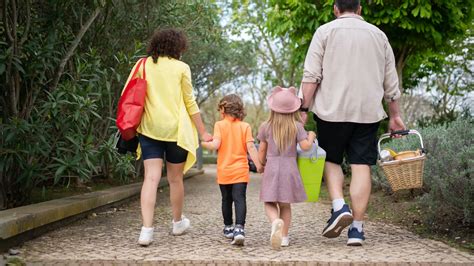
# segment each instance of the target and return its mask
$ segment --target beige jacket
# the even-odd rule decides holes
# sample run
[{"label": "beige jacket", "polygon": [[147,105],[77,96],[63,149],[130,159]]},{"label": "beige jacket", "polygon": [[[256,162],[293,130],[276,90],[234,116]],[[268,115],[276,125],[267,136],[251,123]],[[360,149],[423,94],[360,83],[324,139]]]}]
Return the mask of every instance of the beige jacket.
[{"label": "beige jacket", "polygon": [[382,100],[391,101],[400,98],[400,92],[393,51],[385,34],[375,26],[364,21],[362,17],[354,14],[340,16],[335,20],[319,27],[314,35],[308,51],[304,65],[304,72],[302,82],[321,83],[316,92],[314,101],[310,109],[321,119],[326,121],[339,122],[373,123],[381,120],[387,117],[382,104]]}]

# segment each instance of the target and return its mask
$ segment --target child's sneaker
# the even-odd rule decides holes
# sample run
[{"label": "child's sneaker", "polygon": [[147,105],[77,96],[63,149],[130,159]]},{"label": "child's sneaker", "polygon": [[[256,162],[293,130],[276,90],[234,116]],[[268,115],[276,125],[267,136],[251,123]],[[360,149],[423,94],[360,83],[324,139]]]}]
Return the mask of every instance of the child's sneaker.
[{"label": "child's sneaker", "polygon": [[288,247],[290,244],[290,240],[288,236],[286,237],[282,237],[281,246],[282,247]]},{"label": "child's sneaker", "polygon": [[270,241],[271,239],[271,244],[272,248],[278,250],[281,248],[282,240],[282,231],[283,223],[284,223],[282,219],[277,219],[273,221],[272,225],[271,236]]},{"label": "child's sneaker", "polygon": [[189,219],[188,219],[183,216],[181,217],[181,221],[175,222],[174,219],[172,223],[173,225],[172,234],[175,235],[180,235],[184,234],[189,227],[190,227],[190,223]]},{"label": "child's sneaker", "polygon": [[138,244],[142,246],[146,246],[150,245],[153,241],[153,237],[154,229],[153,227],[146,227],[142,226],[140,235],[138,240]]},{"label": "child's sneaker", "polygon": [[233,241],[230,243],[233,245],[244,245],[245,235],[244,227],[241,225],[237,224],[234,229],[233,232]]},{"label": "child's sneaker", "polygon": [[224,236],[229,239],[232,239],[234,236],[234,226],[232,225],[225,225],[224,229],[223,230]]}]

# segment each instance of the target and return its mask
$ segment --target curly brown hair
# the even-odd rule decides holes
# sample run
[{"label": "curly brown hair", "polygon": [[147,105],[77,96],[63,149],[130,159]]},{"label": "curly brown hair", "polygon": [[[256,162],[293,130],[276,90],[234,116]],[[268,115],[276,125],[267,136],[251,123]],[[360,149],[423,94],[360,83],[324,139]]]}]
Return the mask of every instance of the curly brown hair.
[{"label": "curly brown hair", "polygon": [[226,114],[238,119],[243,120],[246,115],[244,108],[243,103],[240,97],[235,94],[231,94],[224,96],[219,102],[218,107],[218,111],[219,111],[223,110],[224,114]]},{"label": "curly brown hair", "polygon": [[185,33],[181,30],[176,29],[172,28],[167,28],[169,29],[156,30],[150,39],[147,49],[148,56],[152,56],[154,63],[156,63],[159,56],[167,56],[179,60],[182,53],[186,50],[188,46],[188,42]]}]

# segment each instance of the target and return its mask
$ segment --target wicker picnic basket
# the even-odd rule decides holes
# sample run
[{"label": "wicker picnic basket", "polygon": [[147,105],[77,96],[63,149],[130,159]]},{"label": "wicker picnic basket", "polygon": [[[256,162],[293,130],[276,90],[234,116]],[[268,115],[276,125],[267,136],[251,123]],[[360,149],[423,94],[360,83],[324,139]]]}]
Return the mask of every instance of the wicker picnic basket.
[{"label": "wicker picnic basket", "polygon": [[379,166],[382,168],[393,191],[396,191],[404,189],[421,188],[423,184],[423,177],[424,163],[426,159],[425,149],[424,148],[422,138],[419,132],[415,130],[405,130],[384,134],[381,136],[378,142],[378,147],[379,157],[381,150],[380,145],[382,140],[391,138],[394,135],[404,135],[415,134],[419,137],[421,146],[421,154],[415,157],[398,160],[394,160],[386,162],[379,161]]}]

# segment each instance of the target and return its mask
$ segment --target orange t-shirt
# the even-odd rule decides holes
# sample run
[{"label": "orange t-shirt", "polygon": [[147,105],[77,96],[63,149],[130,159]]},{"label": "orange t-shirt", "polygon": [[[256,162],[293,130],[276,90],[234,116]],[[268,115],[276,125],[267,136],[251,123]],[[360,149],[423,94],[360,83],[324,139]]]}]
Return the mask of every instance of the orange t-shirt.
[{"label": "orange t-shirt", "polygon": [[218,184],[232,184],[245,182],[249,183],[249,169],[247,155],[247,142],[253,142],[254,140],[252,136],[250,125],[232,117],[227,117],[222,120],[215,123],[214,130],[214,138],[218,138],[221,142],[218,150],[217,163],[217,180]]}]

